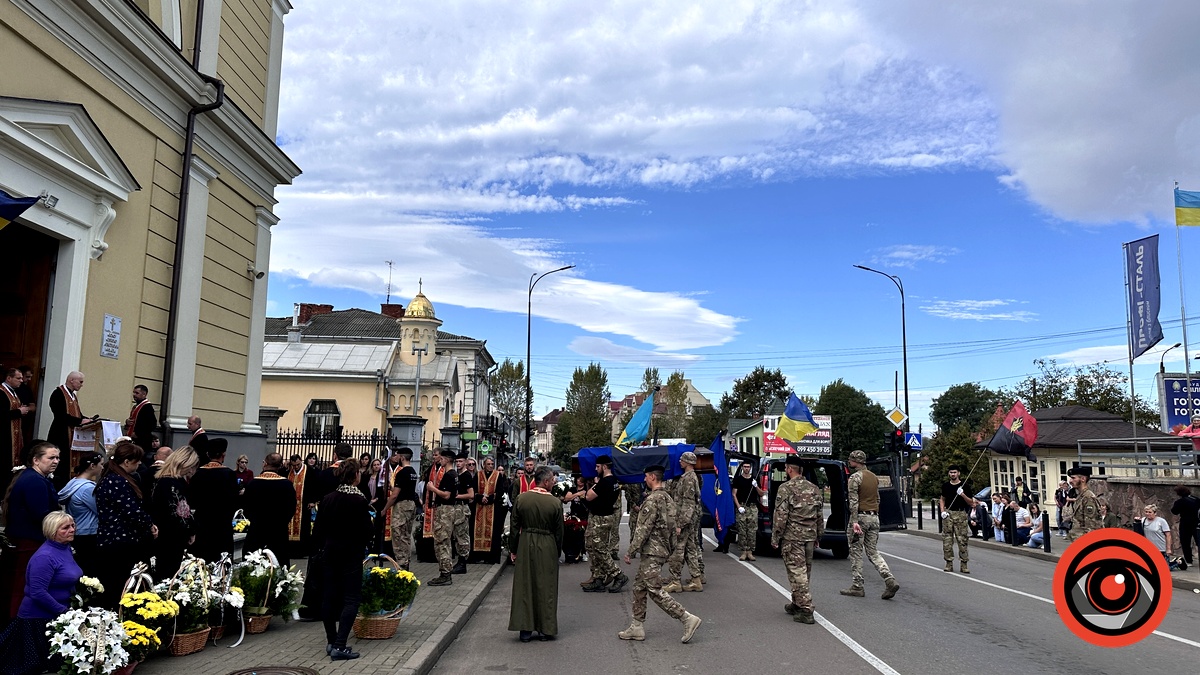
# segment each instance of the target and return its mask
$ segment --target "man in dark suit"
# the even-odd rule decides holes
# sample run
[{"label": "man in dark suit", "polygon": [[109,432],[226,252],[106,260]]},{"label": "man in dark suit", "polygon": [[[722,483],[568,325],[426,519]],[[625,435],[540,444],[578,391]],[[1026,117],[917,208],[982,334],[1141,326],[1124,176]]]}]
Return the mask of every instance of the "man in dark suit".
[{"label": "man in dark suit", "polygon": [[238,489],[237,479],[234,470],[224,465],[228,442],[225,438],[215,438],[208,445],[209,461],[199,466],[189,485],[189,503],[193,512],[195,528],[195,540],[190,549],[192,554],[209,562],[220,560],[220,553],[233,553],[233,537],[232,520],[236,509]]},{"label": "man in dark suit", "polygon": [[133,406],[124,427],[125,434],[131,438],[135,444],[142,448],[146,457],[153,457],[152,438],[157,422],[153,406],[148,400],[148,388],[142,384],[137,384],[132,391]]},{"label": "man in dark suit", "polygon": [[[22,383],[16,391],[19,398],[23,404],[36,408],[36,393],[33,387],[34,372],[28,365],[23,365],[19,367],[22,376]],[[34,426],[35,418],[34,414],[27,414],[22,418],[23,436],[28,445],[36,435]],[[64,473],[69,473],[74,469],[69,469]],[[60,445],[60,450],[64,449]]]},{"label": "man in dark suit", "polygon": [[295,489],[285,474],[282,456],[278,453],[269,453],[264,461],[261,473],[247,484],[243,496],[244,515],[251,522],[243,546],[243,555],[265,548],[273,552],[285,568],[290,565],[288,541],[288,526],[296,509],[297,499]]},{"label": "man in dark suit", "polygon": [[186,427],[192,434],[187,444],[193,448],[197,454],[201,466],[208,463],[210,459],[209,445],[210,441],[206,431],[202,426],[201,418],[194,416],[189,417],[186,423]]}]

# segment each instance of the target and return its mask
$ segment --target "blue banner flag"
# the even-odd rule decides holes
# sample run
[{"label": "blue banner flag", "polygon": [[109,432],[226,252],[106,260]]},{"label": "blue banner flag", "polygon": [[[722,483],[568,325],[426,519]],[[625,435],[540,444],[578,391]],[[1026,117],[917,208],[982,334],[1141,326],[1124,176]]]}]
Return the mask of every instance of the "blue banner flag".
[{"label": "blue banner flag", "polygon": [[806,404],[792,392],[790,396],[784,412],[780,420],[775,434],[776,438],[794,443],[817,430],[818,426]]},{"label": "blue banner flag", "polygon": [[2,229],[8,224],[18,217],[33,205],[39,201],[39,197],[17,198],[13,197],[0,189],[0,229]]},{"label": "blue banner flag", "polygon": [[593,447],[580,449],[577,455],[580,475],[586,478],[596,477],[595,464],[597,457],[604,455],[613,458],[612,471],[621,483],[643,483],[646,468],[652,465],[662,465],[664,469],[664,480],[670,480],[681,475],[680,458],[684,452],[695,450],[695,446],[690,444],[679,444],[668,446],[640,446],[621,453],[615,452],[613,447]]},{"label": "blue banner flag", "polygon": [[714,475],[702,475],[701,501],[713,516],[715,533],[719,544],[723,542],[729,529],[735,525],[736,513],[731,486],[728,462],[725,452],[722,434],[719,434],[710,447],[713,454]]},{"label": "blue banner flag", "polygon": [[1136,359],[1163,339],[1163,333],[1159,321],[1160,297],[1160,279],[1158,257],[1158,234],[1124,244],[1126,259],[1126,276],[1129,295],[1129,316],[1128,335],[1131,359]]},{"label": "blue banner flag", "polygon": [[628,447],[648,439],[654,403],[654,392],[651,392],[629,421],[615,445],[621,452],[628,452]]}]

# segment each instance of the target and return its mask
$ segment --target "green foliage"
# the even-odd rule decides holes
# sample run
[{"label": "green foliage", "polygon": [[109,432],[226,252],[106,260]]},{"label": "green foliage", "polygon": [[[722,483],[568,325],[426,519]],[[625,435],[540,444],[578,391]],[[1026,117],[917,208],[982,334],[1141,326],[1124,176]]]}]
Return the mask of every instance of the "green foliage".
[{"label": "green foliage", "polygon": [[885,412],[881,406],[873,401],[863,391],[846,384],[841,378],[823,387],[815,404],[811,409],[814,414],[831,415],[832,421],[833,457],[845,460],[852,450],[862,450],[870,456],[878,453],[892,427],[885,417]]},{"label": "green foliage", "polygon": [[948,480],[948,467],[953,464],[961,465],[963,477],[975,492],[990,484],[988,459],[979,457],[987,451],[973,449],[976,442],[975,432],[965,422],[949,430],[941,430],[925,441],[922,457],[926,464],[917,487],[917,494],[924,499],[935,499],[939,496],[942,483]]},{"label": "green foliage", "polygon": [[606,372],[599,364],[591,363],[585,368],[576,368],[566,392],[566,404],[555,431],[552,456],[561,465],[569,460],[570,456],[581,448],[607,445],[611,444],[611,426],[608,416],[608,403],[610,396]]},{"label": "green foliage", "polygon": [[994,391],[975,383],[965,383],[951,386],[941,395],[932,400],[930,419],[938,429],[952,429],[964,423],[972,430],[980,430],[994,413],[998,406],[1008,407],[1012,404],[1002,392]]},{"label": "green foliage", "polygon": [[729,419],[713,406],[698,406],[693,409],[692,415],[688,420],[686,437],[690,443],[703,447],[708,447],[720,432],[726,427]]},{"label": "green foliage", "polygon": [[687,431],[687,397],[688,387],[683,371],[674,371],[668,378],[666,385],[662,387],[656,402],[661,401],[665,407],[665,414],[661,415],[657,422],[659,438],[676,438],[685,436]]},{"label": "green foliage", "polygon": [[1157,429],[1160,422],[1159,411],[1142,396],[1138,396],[1133,414],[1131,414],[1127,374],[1103,364],[1093,364],[1072,369],[1059,365],[1054,359],[1038,359],[1034,361],[1040,372],[1023,380],[1011,391],[1002,391],[1010,406],[1013,398],[1020,398],[1031,412],[1044,408],[1068,405],[1077,405],[1118,415],[1131,422],[1136,416],[1136,422],[1145,427]]},{"label": "green foliage", "polygon": [[653,367],[647,367],[644,372],[640,391],[647,394],[655,390],[662,385],[658,369]]},{"label": "green foliage", "polygon": [[490,383],[491,401],[493,406],[501,415],[516,419],[524,419],[526,404],[526,371],[523,363],[506,358],[499,366],[492,378]]},{"label": "green foliage", "polygon": [[722,395],[720,405],[722,413],[728,418],[739,418],[756,419],[762,417],[771,403],[777,400],[786,400],[791,392],[786,378],[779,369],[768,370],[763,366],[756,366],[754,370],[746,376],[735,381],[732,391]]},{"label": "green foliage", "polygon": [[411,572],[388,567],[373,567],[363,571],[362,592],[362,600],[360,606],[360,615],[367,616],[391,613],[402,607],[406,607],[411,604],[421,584]]}]

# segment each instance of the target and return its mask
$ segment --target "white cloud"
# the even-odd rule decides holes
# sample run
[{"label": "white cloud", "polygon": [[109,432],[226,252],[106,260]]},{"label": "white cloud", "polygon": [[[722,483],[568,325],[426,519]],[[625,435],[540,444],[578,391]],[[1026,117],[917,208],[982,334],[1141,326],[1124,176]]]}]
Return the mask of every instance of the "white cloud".
[{"label": "white cloud", "polygon": [[914,268],[921,262],[944,263],[948,257],[959,254],[959,250],[953,247],[926,245],[907,245],[898,245],[874,251],[871,260],[871,264],[889,267]]},{"label": "white cloud", "polygon": [[698,355],[653,351],[618,345],[607,339],[594,337],[578,337],[568,345],[569,349],[580,355],[601,360],[639,365],[648,367],[677,368],[703,360],[703,356]]},{"label": "white cloud", "polygon": [[963,319],[981,321],[1001,320],[1026,322],[1036,320],[1037,314],[1029,311],[1012,309],[1003,309],[1015,305],[1024,304],[1016,300],[996,299],[989,300],[934,300],[919,308],[930,315],[952,319]]},{"label": "white cloud", "polygon": [[[1060,365],[1073,366],[1081,366],[1107,363],[1120,365],[1128,363],[1128,346],[1124,344],[1080,348],[1057,354],[1051,355],[1047,358],[1055,359]],[[1182,364],[1184,360],[1184,353],[1182,349],[1171,349],[1173,343],[1161,342],[1138,358],[1148,361],[1159,356],[1164,364]],[[1163,353],[1171,350],[1163,357]]]}]

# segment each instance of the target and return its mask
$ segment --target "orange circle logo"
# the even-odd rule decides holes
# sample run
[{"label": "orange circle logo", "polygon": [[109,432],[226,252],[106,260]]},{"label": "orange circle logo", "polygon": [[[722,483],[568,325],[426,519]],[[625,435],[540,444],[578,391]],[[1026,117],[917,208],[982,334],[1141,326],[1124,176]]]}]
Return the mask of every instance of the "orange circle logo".
[{"label": "orange circle logo", "polygon": [[1053,583],[1055,605],[1065,625],[1082,640],[1102,647],[1123,647],[1142,640],[1159,626],[1169,608],[1172,589],[1169,567],[1163,556],[1145,537],[1124,529],[1106,528],[1083,535],[1068,548],[1056,566]]}]

